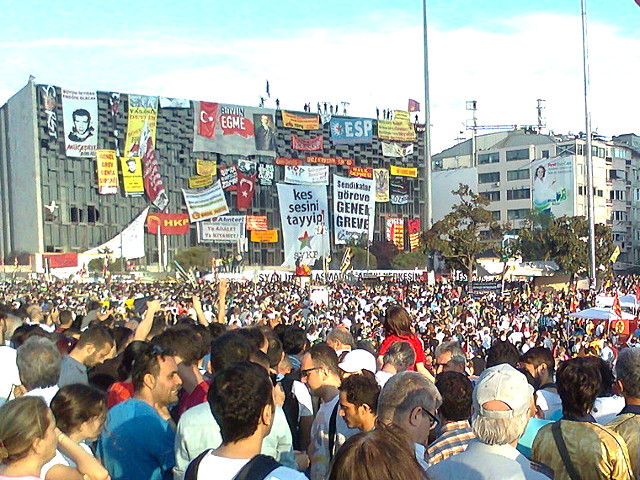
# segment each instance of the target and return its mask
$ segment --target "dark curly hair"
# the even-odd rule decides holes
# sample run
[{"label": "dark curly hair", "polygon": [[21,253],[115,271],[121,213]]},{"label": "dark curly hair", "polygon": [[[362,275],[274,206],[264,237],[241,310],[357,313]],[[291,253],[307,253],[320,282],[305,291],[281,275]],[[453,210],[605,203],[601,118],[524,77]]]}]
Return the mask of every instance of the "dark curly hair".
[{"label": "dark curly hair", "polygon": [[453,421],[458,421],[467,420],[471,417],[472,397],[473,387],[470,380],[464,374],[453,371],[446,371],[439,374],[436,378],[435,385],[442,397],[442,403],[439,408],[439,412],[448,420]]},{"label": "dark curly hair", "polygon": [[363,375],[355,374],[348,377],[343,380],[339,390],[346,393],[346,398],[348,402],[358,407],[364,405],[368,405],[373,413],[377,411],[378,398],[380,391],[380,387],[373,375]]},{"label": "dark curly hair", "polygon": [[583,357],[578,357],[566,361],[560,364],[558,368],[556,378],[557,390],[562,402],[562,407],[564,416],[582,417],[590,412],[593,406],[595,400],[601,390],[602,382],[602,378],[599,369],[594,366],[594,362],[587,358]]}]

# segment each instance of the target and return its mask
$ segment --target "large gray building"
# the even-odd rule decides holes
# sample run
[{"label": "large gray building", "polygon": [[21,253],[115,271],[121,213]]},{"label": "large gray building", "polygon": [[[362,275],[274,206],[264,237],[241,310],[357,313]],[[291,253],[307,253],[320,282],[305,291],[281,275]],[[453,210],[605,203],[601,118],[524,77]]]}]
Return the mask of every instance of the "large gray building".
[{"label": "large gray building", "polygon": [[[114,195],[98,195],[95,158],[70,158],[65,153],[61,89],[55,86],[56,105],[53,111],[45,112],[42,95],[45,87],[31,81],[0,108],[0,195],[1,201],[0,224],[0,255],[5,259],[13,252],[82,252],[100,245],[116,235],[149,204],[147,197],[126,197],[121,193]],[[321,125],[321,130],[309,132],[283,127],[281,114],[277,112],[275,121],[277,129],[276,148],[278,157],[302,157],[291,146],[291,134],[309,138],[322,133],[325,141],[320,156],[355,159],[357,166],[371,168],[388,168],[392,165],[418,168],[418,178],[408,178],[409,197],[408,204],[396,205],[388,203],[376,203],[374,241],[385,238],[385,217],[424,218],[425,211],[424,184],[425,179],[423,135],[419,133],[412,152],[400,159],[383,156],[381,142],[375,135],[369,144],[334,145],[330,140],[329,124]],[[187,187],[189,177],[194,176],[196,154],[192,151],[194,132],[194,107],[192,101],[189,108],[158,108],[156,147],[161,175],[169,198],[169,212],[186,212],[181,189]],[[127,94],[121,94],[121,104],[118,115],[109,114],[110,92],[97,92],[98,110],[97,149],[123,149],[127,127]],[[224,192],[233,214],[267,215],[269,228],[281,229],[276,183],[283,181],[283,167],[276,165],[273,186],[257,186],[252,209],[247,212],[235,212],[236,192]],[[283,260],[282,234],[278,244],[248,244],[247,262],[262,265],[279,265]],[[169,252],[173,255],[177,251],[197,244],[196,228],[192,223],[190,235],[169,236]],[[237,155],[197,152],[197,158],[216,160],[219,166],[232,165],[241,157]],[[141,263],[157,263],[158,254],[156,237],[145,233],[146,257]],[[224,255],[234,250],[233,244],[212,244],[213,254]],[[56,135],[50,135],[49,122],[52,112],[58,118]],[[348,167],[331,165],[330,174],[348,175]],[[273,157],[255,157],[251,159],[274,163]],[[328,188],[329,205],[333,205],[331,184]]]}]

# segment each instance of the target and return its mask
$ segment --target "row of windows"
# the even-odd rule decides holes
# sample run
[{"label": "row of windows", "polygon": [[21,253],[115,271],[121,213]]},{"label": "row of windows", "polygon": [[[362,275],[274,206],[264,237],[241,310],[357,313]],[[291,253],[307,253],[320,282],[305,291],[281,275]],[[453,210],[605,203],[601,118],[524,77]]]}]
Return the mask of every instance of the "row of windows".
[{"label": "row of windows", "polygon": [[[507,181],[511,181],[524,180],[530,179],[530,169],[520,169],[518,170],[507,170]],[[499,172],[491,172],[487,173],[480,173],[478,176],[478,183],[482,184],[487,183],[494,183],[499,182],[501,177]]]},{"label": "row of windows", "polygon": [[[506,151],[505,156],[506,161],[526,160],[530,160],[530,152],[529,148],[524,148],[526,149],[521,149]],[[489,153],[482,153],[478,155],[478,164],[482,165],[485,164],[499,163],[500,159],[500,155],[499,152],[493,152]],[[541,150],[542,158],[550,158],[550,150]]]}]

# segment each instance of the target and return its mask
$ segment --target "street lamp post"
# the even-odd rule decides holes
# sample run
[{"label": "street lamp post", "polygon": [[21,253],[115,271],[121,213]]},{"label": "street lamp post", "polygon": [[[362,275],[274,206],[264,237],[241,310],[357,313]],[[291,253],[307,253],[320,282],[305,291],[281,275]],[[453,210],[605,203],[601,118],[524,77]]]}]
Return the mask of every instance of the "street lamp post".
[{"label": "street lamp post", "polygon": [[432,225],[432,171],[431,150],[430,127],[430,104],[429,81],[428,49],[427,26],[427,0],[423,0],[423,25],[424,59],[425,104],[424,102],[425,116],[424,143],[425,147],[426,178],[424,184],[424,189],[423,193],[426,204],[426,208],[422,216],[422,221],[426,229],[430,229]]}]

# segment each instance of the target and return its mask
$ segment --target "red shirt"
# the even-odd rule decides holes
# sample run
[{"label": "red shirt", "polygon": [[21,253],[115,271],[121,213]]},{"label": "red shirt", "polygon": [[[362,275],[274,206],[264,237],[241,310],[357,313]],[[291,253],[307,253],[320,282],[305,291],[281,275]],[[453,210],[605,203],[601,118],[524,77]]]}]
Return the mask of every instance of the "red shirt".
[{"label": "red shirt", "polygon": [[178,407],[178,415],[181,416],[185,411],[194,406],[198,405],[207,401],[207,396],[209,388],[209,383],[205,381],[201,381],[191,393],[184,392],[180,399]]},{"label": "red shirt", "polygon": [[132,382],[116,382],[109,387],[107,394],[107,408],[109,409],[118,404],[132,397],[134,392],[134,388]]},{"label": "red shirt", "polygon": [[426,358],[424,352],[424,347],[420,339],[416,335],[406,336],[389,335],[385,339],[380,347],[379,356],[383,356],[392,344],[401,341],[409,342],[416,354],[416,360],[413,366],[408,369],[410,370],[415,370],[415,365],[419,363],[426,364]]}]

